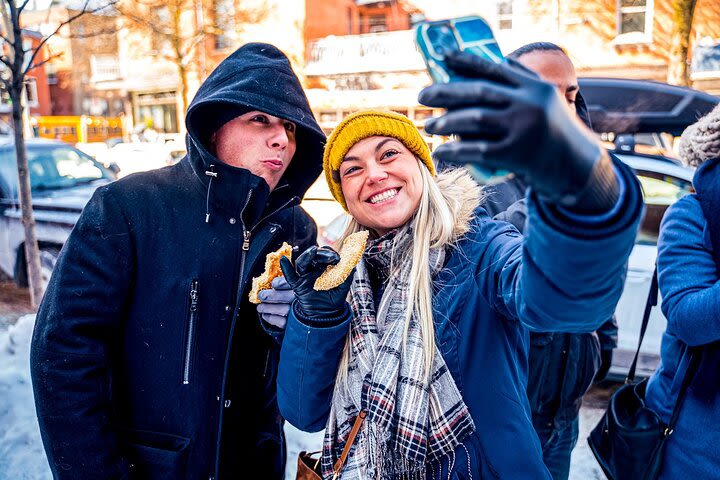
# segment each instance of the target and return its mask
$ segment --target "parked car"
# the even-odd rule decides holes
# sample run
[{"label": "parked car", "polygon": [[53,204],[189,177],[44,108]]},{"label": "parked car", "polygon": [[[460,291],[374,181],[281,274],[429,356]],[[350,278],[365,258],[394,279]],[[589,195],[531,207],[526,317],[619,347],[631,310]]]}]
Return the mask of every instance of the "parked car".
[{"label": "parked car", "polygon": [[[660,82],[620,79],[586,78],[580,80],[580,88],[587,102],[594,130],[602,136],[614,137],[614,151],[620,159],[634,169],[643,188],[645,211],[634,248],[629,259],[625,288],[616,309],[619,332],[618,347],[615,352],[609,377],[619,379],[626,375],[637,347],[641,323],[657,255],[657,240],[660,223],[667,208],[681,197],[693,192],[692,181],[694,170],[683,166],[674,156],[672,145],[665,139],[678,137],[686,127],[714,108],[720,100],[715,96],[690,88],[673,86]],[[640,353],[637,372],[641,376],[651,375],[658,363],[662,335],[667,325],[660,308],[663,299],[659,298],[657,307],[653,309]],[[646,155],[642,153],[653,147],[664,155]]]},{"label": "parked car", "polygon": [[[694,170],[684,166],[675,158],[669,139],[679,136],[686,127],[711,110],[720,100],[716,97],[696,90],[649,81],[600,78],[581,78],[580,86],[589,108],[594,131],[604,140],[613,139],[604,144],[622,161],[633,168],[641,184],[646,208],[634,247],[630,256],[624,290],[615,312],[619,327],[618,346],[614,354],[609,378],[622,379],[627,374],[637,346],[642,318],[657,255],[657,240],[662,217],[669,206],[683,196],[693,192],[692,181]],[[666,320],[660,309],[661,297],[658,306],[653,309],[640,353],[637,376],[647,376],[653,372],[659,360],[661,338],[666,326]],[[319,223],[318,243],[338,248],[337,241],[348,221],[348,214],[340,213],[330,221]],[[499,181],[476,172],[476,180],[480,183]]]},{"label": "parked car", "polygon": [[[60,250],[77,220],[83,208],[97,187],[115,180],[115,173],[85,153],[61,141],[37,139],[27,139],[26,144],[35,222],[35,231],[40,251],[41,271],[43,282],[48,281]],[[27,274],[24,247],[25,238],[19,202],[18,181],[15,148],[12,138],[0,138],[0,269],[12,278],[21,287],[27,286]]]},{"label": "parked car", "polygon": [[132,173],[160,168],[177,163],[186,153],[184,145],[172,140],[166,141],[117,143],[96,159],[107,165],[115,164],[119,169],[118,176],[122,177]]}]

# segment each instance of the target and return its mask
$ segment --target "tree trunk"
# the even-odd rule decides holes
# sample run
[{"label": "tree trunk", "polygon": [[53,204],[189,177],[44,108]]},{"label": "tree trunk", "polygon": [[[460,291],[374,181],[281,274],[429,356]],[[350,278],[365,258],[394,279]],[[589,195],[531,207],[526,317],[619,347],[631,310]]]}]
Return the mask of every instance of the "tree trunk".
[{"label": "tree trunk", "polygon": [[697,0],[673,0],[672,4],[673,12],[673,30],[670,53],[668,61],[668,73],[667,82],[676,85],[688,86],[690,83],[688,67],[688,59],[689,41],[692,25],[694,12]]},{"label": "tree trunk", "polygon": [[10,85],[9,91],[12,103],[12,112],[14,136],[19,182],[19,191],[22,223],[24,228],[25,238],[25,255],[32,306],[38,306],[44,292],[41,277],[38,242],[35,233],[35,223],[33,214],[31,189],[24,135],[22,112],[22,104],[23,84],[13,80]]},{"label": "tree trunk", "polygon": [[187,78],[188,70],[181,60],[178,64],[179,74],[181,82],[181,90],[182,112],[183,118],[187,110],[189,101],[188,96],[188,80]]}]

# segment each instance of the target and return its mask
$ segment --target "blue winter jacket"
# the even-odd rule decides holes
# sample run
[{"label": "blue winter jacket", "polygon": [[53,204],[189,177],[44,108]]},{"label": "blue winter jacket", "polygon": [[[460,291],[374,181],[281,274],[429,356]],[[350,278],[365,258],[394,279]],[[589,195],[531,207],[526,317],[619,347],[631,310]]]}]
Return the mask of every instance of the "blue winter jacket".
[{"label": "blue winter jacket", "polygon": [[[662,309],[668,321],[661,345],[661,363],[649,381],[646,394],[646,402],[666,423],[670,419],[688,363],[686,352],[689,346],[706,345],[720,340],[720,278],[713,258],[708,225],[697,197],[691,195],[683,198],[669,208],[662,222],[658,244],[658,263],[659,287],[663,298]],[[720,418],[720,355],[717,348],[706,351],[685,397],[674,432],[668,439],[660,479],[677,479],[681,478],[720,479],[720,428],[717,423]]]},{"label": "blue winter jacket", "polygon": [[[525,239],[511,224],[492,220],[482,208],[478,208],[470,230],[448,254],[445,265],[436,278],[433,302],[437,344],[472,415],[477,430],[456,450],[453,464],[433,465],[431,470],[437,478],[465,478],[550,479],[550,475],[543,463],[540,444],[533,428],[526,392],[529,331],[593,331],[611,316],[623,287],[626,261],[632,247],[642,207],[639,189],[631,171],[618,162],[616,170],[622,178],[622,195],[614,209],[603,217],[581,218],[569,216],[531,197],[529,203],[530,217]],[[291,314],[288,320],[278,374],[278,403],[282,413],[291,424],[305,431],[319,431],[326,425],[336,372],[350,320],[320,328],[310,327]]]}]

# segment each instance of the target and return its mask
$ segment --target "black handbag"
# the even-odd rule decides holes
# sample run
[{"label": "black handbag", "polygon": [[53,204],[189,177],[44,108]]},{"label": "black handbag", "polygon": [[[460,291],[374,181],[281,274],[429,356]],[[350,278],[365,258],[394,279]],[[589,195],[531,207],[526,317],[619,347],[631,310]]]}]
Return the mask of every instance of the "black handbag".
[{"label": "black handbag", "polygon": [[673,431],[684,396],[698,366],[700,355],[694,348],[688,348],[687,353],[689,363],[669,423],[665,424],[656,412],[645,405],[645,391],[647,384],[647,378],[636,383],[635,374],[640,348],[646,331],[651,309],[657,304],[658,289],[657,278],[657,269],[655,269],[645,309],[637,350],[632,364],[624,384],[611,397],[606,412],[588,437],[589,446],[607,478],[611,480],[654,480],[658,477],[662,465],[664,444]]}]

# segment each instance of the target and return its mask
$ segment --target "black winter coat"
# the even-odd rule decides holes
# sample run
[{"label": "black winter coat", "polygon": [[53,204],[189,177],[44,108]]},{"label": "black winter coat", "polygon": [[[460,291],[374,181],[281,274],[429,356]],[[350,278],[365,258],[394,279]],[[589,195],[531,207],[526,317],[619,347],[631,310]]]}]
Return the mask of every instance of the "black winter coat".
[{"label": "black winter coat", "polygon": [[[182,479],[241,478],[248,463],[263,472],[263,478],[282,478],[285,460],[282,421],[277,409],[275,379],[279,345],[262,327],[254,306],[247,301],[251,278],[263,272],[265,255],[287,241],[302,251],[316,242],[315,222],[296,204],[321,170],[322,135],[304,99],[274,100],[274,106],[257,105],[269,113],[298,122],[298,150],[280,185],[271,194],[265,181],[246,170],[223,165],[209,153],[194,127],[203,123],[209,101],[218,110],[228,105],[228,89],[200,89],[188,113],[188,156],[175,166],[131,176],[97,189],[64,247],[37,317],[31,356],[32,375],[41,432],[53,473],[58,479],[110,479],[119,478]],[[249,75],[267,73],[280,78],[285,64],[274,49],[262,48],[269,68],[253,68]],[[242,92],[242,63],[231,57],[218,68],[227,87],[227,68],[237,75],[236,91]],[[290,88],[302,94],[298,83],[278,87],[277,96],[287,96]],[[206,84],[218,78],[215,71]],[[213,96],[223,90],[224,99]]]},{"label": "black winter coat", "polygon": [[[617,324],[614,317],[602,324],[596,332],[592,333],[530,332],[530,340],[528,382],[527,391],[535,428],[539,431],[545,431],[549,429],[562,429],[576,418],[580,409],[583,396],[589,388],[600,365],[600,349],[615,349],[617,341]],[[527,186],[522,180],[516,177],[511,177],[505,181],[485,187],[483,205],[493,218],[511,223],[522,232],[528,215],[525,194]]]}]

